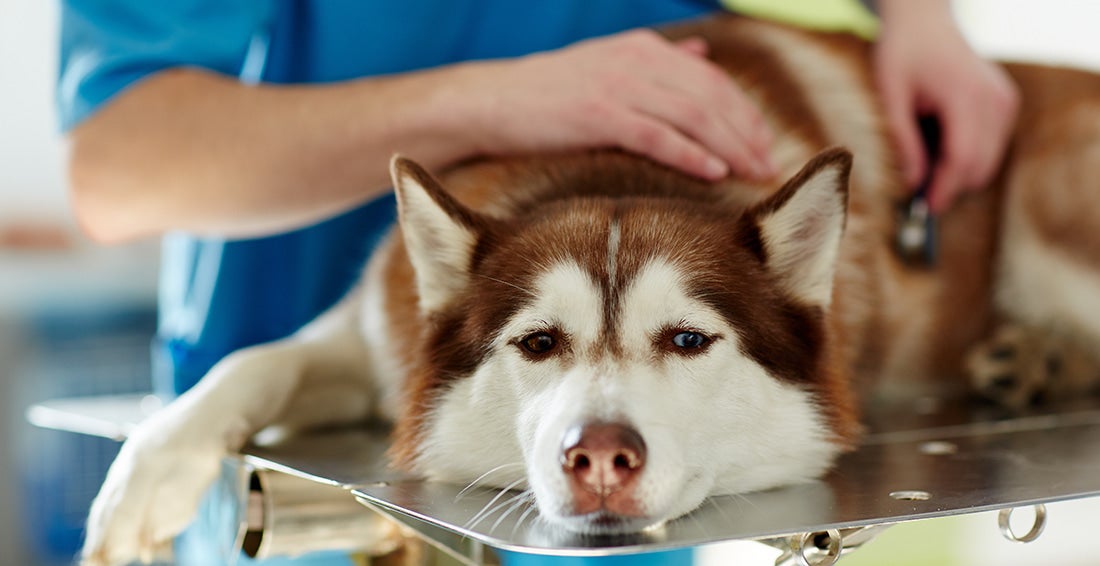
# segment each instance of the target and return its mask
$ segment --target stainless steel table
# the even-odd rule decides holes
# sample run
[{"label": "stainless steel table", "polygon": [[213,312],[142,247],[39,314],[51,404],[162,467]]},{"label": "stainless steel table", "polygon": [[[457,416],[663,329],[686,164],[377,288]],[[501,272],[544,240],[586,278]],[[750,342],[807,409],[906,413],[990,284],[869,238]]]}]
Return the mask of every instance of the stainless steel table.
[{"label": "stainless steel table", "polygon": [[[532,510],[498,490],[477,489],[462,493],[462,486],[425,482],[388,469],[386,461],[387,435],[383,428],[364,428],[302,435],[270,446],[248,446],[243,459],[250,465],[349,490],[360,502],[394,516],[469,561],[481,560],[481,544],[498,549],[553,555],[605,555],[679,548],[726,540],[758,540],[805,555],[807,560],[831,561],[828,554],[859,545],[886,524],[1026,506],[1100,495],[1100,400],[1090,399],[1015,415],[963,400],[950,401],[923,396],[878,403],[866,420],[869,430],[860,449],[841,458],[834,470],[821,481],[758,493],[711,498],[694,513],[642,534],[610,537],[582,537],[561,532],[538,520]],[[28,412],[33,423],[48,427],[119,438],[157,404],[148,398],[139,397],[60,400],[37,405]]]}]

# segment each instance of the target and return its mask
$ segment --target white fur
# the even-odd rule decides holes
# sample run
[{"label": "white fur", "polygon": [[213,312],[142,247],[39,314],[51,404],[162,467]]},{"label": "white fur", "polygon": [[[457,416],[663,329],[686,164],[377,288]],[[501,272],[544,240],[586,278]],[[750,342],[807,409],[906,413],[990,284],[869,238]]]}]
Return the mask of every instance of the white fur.
[{"label": "white fur", "polygon": [[[685,514],[713,492],[732,493],[765,488],[815,477],[830,464],[838,448],[829,442],[822,416],[805,391],[780,382],[741,351],[737,334],[716,312],[685,294],[686,275],[666,261],[654,260],[632,281],[623,297],[621,316],[616,322],[624,352],[620,358],[601,345],[604,297],[589,276],[576,264],[567,261],[549,268],[533,285],[537,300],[517,314],[494,340],[488,359],[476,373],[446,392],[436,407],[421,467],[432,476],[470,481],[493,468],[522,462],[543,517],[577,532],[592,528],[580,518],[570,516],[571,494],[559,460],[563,435],[570,426],[592,420],[618,420],[632,424],[643,436],[650,456],[635,492],[648,517],[627,528],[638,528]],[[669,325],[682,325],[722,337],[704,354],[692,357],[660,356],[654,351],[653,336]],[[561,330],[570,340],[571,352],[542,362],[527,360],[512,341],[550,324]],[[513,465],[485,478],[485,483],[504,487],[522,475]],[[513,436],[501,438],[501,431],[515,431]]]},{"label": "white fur", "polygon": [[[603,297],[590,277],[573,262],[553,266],[537,278],[532,290],[537,298],[505,325],[499,335],[485,338],[491,341],[490,352],[485,361],[472,376],[457,383],[444,394],[430,420],[423,456],[416,466],[429,477],[463,481],[471,481],[494,467],[522,464],[535,439],[533,431],[523,423],[539,415],[524,413],[534,407],[537,414],[542,389],[553,386],[566,368],[553,361],[537,364],[528,363],[510,341],[551,326],[557,326],[571,336],[577,345],[594,343],[600,330],[599,315],[602,311]],[[524,468],[513,466],[487,478],[489,485],[506,485],[523,475]],[[517,431],[516,436],[501,437],[500,431]]]},{"label": "white fur", "polygon": [[190,522],[206,489],[216,479],[222,458],[239,450],[249,438],[267,426],[292,429],[364,419],[371,404],[362,339],[355,326],[359,309],[359,294],[354,292],[347,299],[290,338],[237,351],[219,362],[196,386],[142,424],[124,444],[90,510],[87,535],[82,553],[85,565],[124,564],[138,557],[149,558]]}]

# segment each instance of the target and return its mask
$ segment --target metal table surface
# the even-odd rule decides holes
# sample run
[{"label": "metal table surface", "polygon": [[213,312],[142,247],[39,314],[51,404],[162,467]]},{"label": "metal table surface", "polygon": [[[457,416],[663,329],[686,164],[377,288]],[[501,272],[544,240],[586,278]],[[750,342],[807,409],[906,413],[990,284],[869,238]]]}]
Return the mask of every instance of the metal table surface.
[{"label": "metal table surface", "polygon": [[[362,502],[428,529],[438,529],[500,549],[555,555],[603,555],[677,548],[733,539],[773,539],[790,535],[972,513],[1100,495],[1100,400],[1094,398],[1014,416],[963,401],[949,402],[919,396],[908,400],[881,403],[866,419],[869,431],[859,449],[842,457],[832,472],[820,481],[763,492],[711,498],[691,514],[639,535],[608,537],[582,537],[564,533],[536,519],[536,515],[497,490],[477,489],[460,494],[462,486],[425,482],[388,469],[385,454],[388,443],[385,429],[362,429],[319,432],[295,437],[271,445],[247,447],[245,457],[251,464],[350,489]],[[120,400],[64,400],[38,405],[28,414],[35,424],[118,438],[142,415],[140,396]]]}]

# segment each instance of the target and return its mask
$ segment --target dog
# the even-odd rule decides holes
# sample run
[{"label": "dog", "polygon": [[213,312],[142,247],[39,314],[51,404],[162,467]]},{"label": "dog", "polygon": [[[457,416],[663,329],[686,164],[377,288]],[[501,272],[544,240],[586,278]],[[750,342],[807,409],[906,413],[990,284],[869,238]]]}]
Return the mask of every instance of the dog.
[{"label": "dog", "polygon": [[438,179],[408,158],[395,157],[391,169],[399,210],[399,228],[370,259],[361,282],[343,301],[290,338],[241,350],[219,362],[199,384],[144,424],[126,441],[91,509],[84,558],[90,564],[117,564],[150,552],[185,528],[225,456],[238,450],[259,430],[274,426],[293,430],[387,418],[395,423],[391,456],[395,465],[433,481],[526,487],[547,523],[578,533],[632,533],[689,513],[710,495],[761,490],[817,478],[859,441],[859,404],[877,378],[920,380],[936,375],[949,388],[971,383],[974,390],[1009,407],[1023,406],[1038,395],[1071,396],[1096,387],[1098,360],[1088,349],[1100,339],[1100,208],[1100,77],[1078,71],[1026,65],[1005,66],[1023,93],[1022,113],[1005,162],[993,185],[966,198],[940,220],[942,248],[935,268],[906,266],[891,247],[897,203],[907,195],[872,83],[868,44],[851,36],[815,33],[729,15],[669,29],[669,37],[703,36],[711,58],[730,73],[760,107],[778,137],[772,152],[788,180],[769,184],[733,178],[711,185],[621,151],[488,159],[456,168]]}]

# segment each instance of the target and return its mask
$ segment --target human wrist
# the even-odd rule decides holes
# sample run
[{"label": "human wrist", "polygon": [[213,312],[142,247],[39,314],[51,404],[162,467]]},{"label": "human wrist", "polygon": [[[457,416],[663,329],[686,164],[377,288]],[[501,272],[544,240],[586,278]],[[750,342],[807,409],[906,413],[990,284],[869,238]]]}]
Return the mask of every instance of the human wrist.
[{"label": "human wrist", "polygon": [[954,26],[954,19],[950,0],[879,0],[875,3],[882,27],[886,29],[923,29],[932,26],[941,28],[946,25]]},{"label": "human wrist", "polygon": [[373,101],[372,106],[361,114],[363,127],[358,129],[356,146],[367,150],[367,156],[373,148],[385,154],[402,153],[412,156],[419,162],[433,169],[446,167],[474,155],[479,151],[471,127],[473,107],[466,85],[472,80],[465,64],[380,78],[363,79],[353,86],[355,99],[360,106],[364,100]]},{"label": "human wrist", "polygon": [[433,78],[435,83],[425,104],[429,109],[422,117],[425,127],[444,134],[455,161],[472,157],[506,152],[512,147],[501,133],[506,128],[501,122],[502,93],[511,85],[502,84],[501,77],[509,72],[508,66],[515,64],[515,60],[489,60],[459,63],[440,70]]}]

